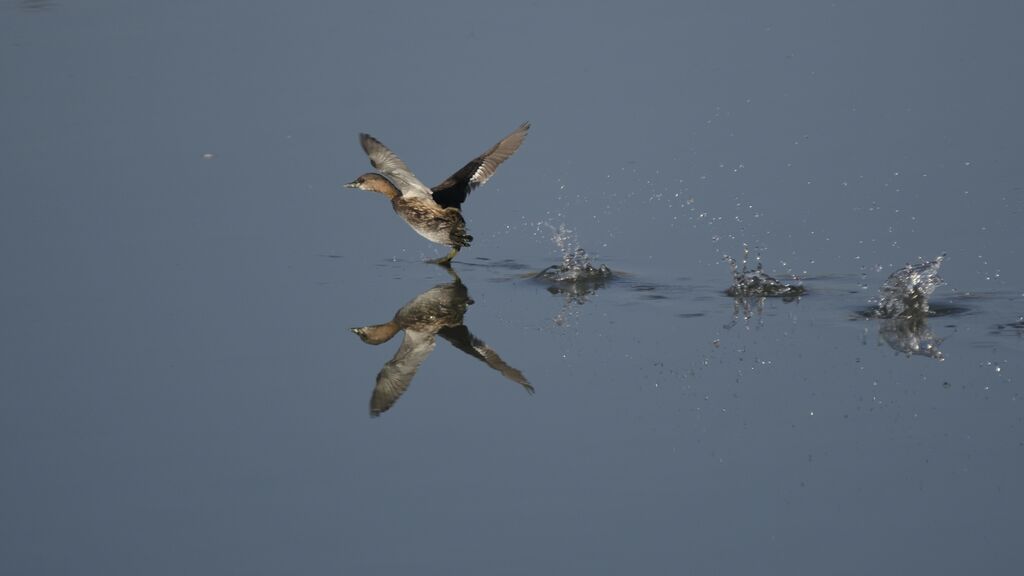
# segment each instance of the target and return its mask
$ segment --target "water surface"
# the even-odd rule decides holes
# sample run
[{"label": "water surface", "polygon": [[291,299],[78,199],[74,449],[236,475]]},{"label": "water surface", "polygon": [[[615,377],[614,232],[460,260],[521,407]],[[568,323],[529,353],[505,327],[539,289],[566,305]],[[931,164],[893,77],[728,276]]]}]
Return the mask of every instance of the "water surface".
[{"label": "water surface", "polygon": [[[1019,376],[1024,349],[1024,275],[1018,261],[1024,198],[1021,139],[1020,10],[1014,4],[956,7],[917,3],[631,5],[579,11],[570,7],[230,2],[208,4],[0,2],[2,319],[0,337],[1,573],[17,574],[106,573],[610,574],[645,573],[1015,574],[1019,571],[1024,445]],[[523,147],[463,207],[474,242],[448,271],[422,261],[445,253],[408,230],[380,196],[340,187],[370,168],[356,135],[368,131],[396,151],[426,183],[438,182],[526,119],[534,125]],[[381,324],[437,286],[453,289],[456,315],[416,366],[400,397],[372,418],[373,388],[407,334],[367,347],[350,328]],[[927,297],[928,313],[885,319],[873,314],[889,275],[943,255],[941,281]],[[739,259],[746,248],[771,278],[806,289],[796,298],[727,297],[735,279],[725,256]]]}]

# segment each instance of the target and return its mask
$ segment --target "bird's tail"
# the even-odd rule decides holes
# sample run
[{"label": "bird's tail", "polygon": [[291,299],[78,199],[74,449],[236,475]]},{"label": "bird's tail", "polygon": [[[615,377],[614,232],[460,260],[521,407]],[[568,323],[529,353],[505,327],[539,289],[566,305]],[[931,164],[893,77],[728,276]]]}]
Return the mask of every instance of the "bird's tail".
[{"label": "bird's tail", "polygon": [[474,238],[466,232],[464,224],[461,224],[452,229],[450,236],[454,248],[461,248],[468,247]]},{"label": "bird's tail", "polygon": [[[454,224],[451,228],[450,233],[451,244],[453,248],[458,249],[469,246],[473,239],[473,237],[466,232],[465,222],[460,213],[458,213],[458,218],[456,218]],[[458,209],[450,208],[446,210],[456,210]]]}]

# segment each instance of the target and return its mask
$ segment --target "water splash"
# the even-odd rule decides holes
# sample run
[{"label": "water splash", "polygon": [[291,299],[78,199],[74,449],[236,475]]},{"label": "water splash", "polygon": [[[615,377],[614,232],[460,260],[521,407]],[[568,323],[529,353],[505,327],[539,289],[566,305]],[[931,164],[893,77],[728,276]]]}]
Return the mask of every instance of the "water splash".
[{"label": "water splash", "polygon": [[727,255],[723,257],[730,265],[733,277],[733,284],[726,290],[726,294],[735,298],[750,297],[780,297],[786,300],[796,299],[805,293],[806,289],[801,284],[787,284],[776,279],[764,272],[762,264],[758,255],[756,267],[752,270],[748,268],[749,248],[744,244],[742,261],[739,266],[735,259]]},{"label": "water splash", "polygon": [[547,223],[541,224],[551,230],[551,238],[561,254],[561,263],[550,266],[533,275],[533,279],[547,285],[547,290],[552,294],[564,296],[565,301],[559,313],[555,316],[554,323],[560,326],[568,326],[578,313],[574,308],[587,302],[588,297],[604,286],[613,276],[613,272],[605,265],[595,265],[590,256],[578,243],[575,234],[562,224],[557,228]]},{"label": "water splash", "polygon": [[928,316],[930,311],[928,299],[937,287],[943,284],[943,280],[938,276],[938,272],[945,257],[944,253],[933,260],[914,265],[908,264],[891,274],[880,289],[878,303],[873,315],[880,318],[918,318]]},{"label": "water splash", "polygon": [[597,278],[607,278],[612,274],[610,269],[605,265],[594,266],[589,255],[580,247],[567,251],[563,256],[561,264],[550,266],[541,273],[552,280],[559,282],[574,282],[590,280]]},{"label": "water splash", "polygon": [[605,265],[594,265],[589,254],[580,246],[573,231],[567,228],[562,224],[556,229],[548,223],[552,231],[552,239],[561,253],[561,264],[550,266],[539,273],[537,277],[553,282],[574,284],[606,280],[612,276],[612,271]]}]

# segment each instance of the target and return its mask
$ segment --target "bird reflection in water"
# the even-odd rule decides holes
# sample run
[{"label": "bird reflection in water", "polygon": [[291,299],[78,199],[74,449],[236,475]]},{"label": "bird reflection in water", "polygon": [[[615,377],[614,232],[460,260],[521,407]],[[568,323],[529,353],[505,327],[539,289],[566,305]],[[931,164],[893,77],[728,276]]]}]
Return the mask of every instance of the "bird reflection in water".
[{"label": "bird reflection in water", "polygon": [[404,331],[402,342],[393,358],[387,362],[378,374],[370,403],[370,416],[376,417],[391,408],[408,387],[420,366],[435,348],[435,335],[446,340],[458,349],[485,363],[508,379],[521,385],[531,395],[535,390],[520,371],[506,364],[498,354],[470,332],[463,322],[464,314],[473,302],[465,286],[454,270],[446,268],[455,281],[430,288],[400,308],[388,323],[351,328],[365,343],[376,345],[389,341],[398,331]]}]

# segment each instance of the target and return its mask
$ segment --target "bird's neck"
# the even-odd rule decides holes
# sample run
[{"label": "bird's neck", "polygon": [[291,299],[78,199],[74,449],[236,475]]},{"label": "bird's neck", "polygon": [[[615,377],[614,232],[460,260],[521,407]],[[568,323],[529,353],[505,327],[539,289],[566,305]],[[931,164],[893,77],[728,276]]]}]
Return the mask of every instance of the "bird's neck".
[{"label": "bird's neck", "polygon": [[401,194],[397,187],[389,181],[383,178],[374,181],[373,186],[374,191],[383,195],[392,201],[396,198],[401,196]]},{"label": "bird's neck", "polygon": [[389,340],[397,333],[400,328],[396,321],[392,320],[384,324],[367,326],[357,329],[357,335],[358,333],[367,344],[380,344]]}]

